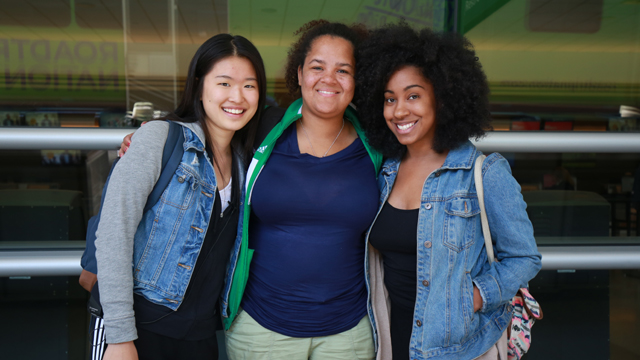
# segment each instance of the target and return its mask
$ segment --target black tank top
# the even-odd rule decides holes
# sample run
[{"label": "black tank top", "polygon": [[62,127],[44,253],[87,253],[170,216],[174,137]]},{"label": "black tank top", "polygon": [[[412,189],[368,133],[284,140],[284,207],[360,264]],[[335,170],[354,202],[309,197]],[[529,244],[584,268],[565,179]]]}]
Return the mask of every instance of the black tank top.
[{"label": "black tank top", "polygon": [[407,210],[396,209],[387,202],[383,207],[371,231],[370,240],[371,245],[381,252],[384,264],[384,282],[390,297],[391,307],[391,331],[393,359],[409,359],[409,346],[413,324],[413,313],[416,299],[417,233],[419,209]]}]

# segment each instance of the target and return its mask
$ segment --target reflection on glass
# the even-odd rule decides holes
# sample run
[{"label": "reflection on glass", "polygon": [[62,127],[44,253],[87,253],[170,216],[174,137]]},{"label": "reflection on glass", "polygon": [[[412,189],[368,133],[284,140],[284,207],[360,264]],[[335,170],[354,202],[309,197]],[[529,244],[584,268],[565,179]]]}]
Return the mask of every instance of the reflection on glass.
[{"label": "reflection on glass", "polygon": [[0,151],[0,249],[83,249],[87,220],[99,210],[102,191],[111,163],[115,157],[115,151],[42,150],[32,151]]},{"label": "reflection on glass", "polygon": [[640,272],[636,270],[550,270],[542,271],[529,283],[531,292],[541,304],[545,317],[534,325],[532,332],[532,347],[526,358],[531,360],[544,359],[597,359],[630,360],[640,358],[640,344],[637,340],[640,336],[640,328],[637,320],[640,315]]},{"label": "reflection on glass", "polygon": [[28,277],[0,278],[0,317],[2,321],[0,328],[0,347],[3,359],[18,359],[31,360],[44,359],[65,360],[88,359],[87,333],[88,315],[86,308],[89,293],[79,286],[77,276],[73,277]]},{"label": "reflection on glass", "polygon": [[638,106],[640,98],[640,63],[636,60],[640,49],[640,33],[637,28],[640,23],[640,9],[636,1],[614,0],[592,0],[584,1],[562,0],[495,0],[483,1],[461,0],[458,28],[473,43],[490,82],[493,109],[497,112],[520,111],[543,118],[536,124],[514,124],[514,130],[639,131],[637,119],[626,120],[620,114],[621,105]]},{"label": "reflection on glass", "polygon": [[99,29],[114,29],[118,30],[122,29],[123,24],[122,17],[123,13],[122,8],[123,1],[119,0],[102,0],[100,1],[75,1],[75,18],[78,25],[83,28],[90,29],[98,28]]},{"label": "reflection on glass", "polygon": [[505,153],[504,155],[510,162],[514,176],[521,186],[524,199],[528,206],[527,210],[534,227],[535,234],[539,245],[567,244],[621,244],[640,243],[637,232],[638,224],[637,210],[640,203],[640,154],[631,154],[565,153],[561,154],[545,153],[528,154],[524,153],[513,154]]}]

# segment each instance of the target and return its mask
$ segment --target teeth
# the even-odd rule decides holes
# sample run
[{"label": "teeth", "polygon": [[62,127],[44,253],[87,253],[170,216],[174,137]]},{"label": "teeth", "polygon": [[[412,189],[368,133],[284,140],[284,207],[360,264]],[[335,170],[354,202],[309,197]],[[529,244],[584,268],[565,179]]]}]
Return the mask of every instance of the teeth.
[{"label": "teeth", "polygon": [[396,124],[397,128],[401,130],[406,130],[410,128],[415,125],[416,122],[412,122],[414,123],[409,123],[404,125]]},{"label": "teeth", "polygon": [[233,114],[241,114],[245,111],[242,109],[233,109],[223,108],[224,111]]},{"label": "teeth", "polygon": [[337,92],[333,92],[318,90],[319,93],[324,94],[337,94]]}]

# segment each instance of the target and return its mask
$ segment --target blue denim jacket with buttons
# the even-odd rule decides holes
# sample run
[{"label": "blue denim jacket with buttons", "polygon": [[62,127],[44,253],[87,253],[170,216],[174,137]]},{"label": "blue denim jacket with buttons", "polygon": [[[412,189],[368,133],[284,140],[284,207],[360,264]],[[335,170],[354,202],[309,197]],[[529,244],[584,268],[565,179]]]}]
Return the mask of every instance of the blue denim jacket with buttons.
[{"label": "blue denim jacket with buttons", "polygon": [[[207,231],[215,200],[216,180],[214,169],[206,154],[205,146],[199,136],[202,131],[197,124],[182,124],[184,132],[184,151],[181,162],[159,201],[148,211],[144,214],[135,234],[133,260],[134,292],[157,304],[176,310],[182,302]],[[241,178],[238,183],[243,184],[245,171],[238,154],[234,154]]]},{"label": "blue denim jacket with buttons", "polygon": [[[424,182],[419,211],[417,243],[417,291],[410,347],[410,359],[472,359],[483,354],[498,340],[510,321],[512,314],[511,299],[520,287],[525,287],[541,268],[541,256],[538,251],[519,185],[513,177],[508,163],[500,154],[494,153],[487,157],[482,168],[486,209],[497,262],[491,265],[488,261],[482,232],[480,210],[475,185],[473,168],[475,159],[481,154],[470,141],[449,152],[442,167],[432,172]],[[371,293],[370,310],[376,317],[379,353],[389,354],[390,336],[388,331],[389,305],[384,288],[380,254],[369,245],[366,263]],[[387,200],[395,181],[400,160],[387,160],[378,181],[381,190],[380,209]],[[474,313],[473,284],[479,288],[483,301],[482,309]]]}]

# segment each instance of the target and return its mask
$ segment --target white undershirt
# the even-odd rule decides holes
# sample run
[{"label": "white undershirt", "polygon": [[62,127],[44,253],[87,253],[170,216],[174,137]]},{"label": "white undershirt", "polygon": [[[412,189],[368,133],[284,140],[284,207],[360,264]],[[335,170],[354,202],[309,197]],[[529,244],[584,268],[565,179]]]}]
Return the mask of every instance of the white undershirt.
[{"label": "white undershirt", "polygon": [[232,178],[230,178],[229,181],[228,185],[223,189],[219,190],[219,193],[221,201],[221,212],[224,212],[230,203],[231,197],[232,185],[231,187],[232,182]]}]

